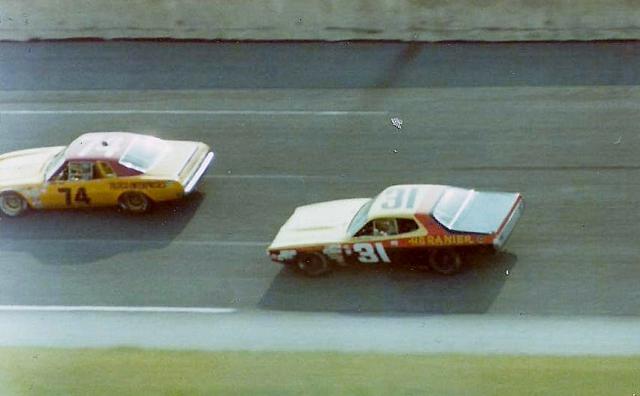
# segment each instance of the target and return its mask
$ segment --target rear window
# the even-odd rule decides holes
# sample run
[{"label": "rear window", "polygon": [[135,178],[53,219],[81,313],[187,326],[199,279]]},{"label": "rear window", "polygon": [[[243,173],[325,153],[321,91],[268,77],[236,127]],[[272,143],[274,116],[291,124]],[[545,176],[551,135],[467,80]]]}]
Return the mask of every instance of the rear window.
[{"label": "rear window", "polygon": [[152,137],[139,138],[133,140],[120,159],[119,163],[127,167],[141,172],[145,172],[149,169],[159,160],[166,150],[166,143],[160,139]]},{"label": "rear window", "polygon": [[433,212],[435,219],[447,228],[452,228],[453,223],[457,220],[457,216],[468,197],[472,194],[473,190],[457,188],[449,188],[442,196],[439,200]]}]

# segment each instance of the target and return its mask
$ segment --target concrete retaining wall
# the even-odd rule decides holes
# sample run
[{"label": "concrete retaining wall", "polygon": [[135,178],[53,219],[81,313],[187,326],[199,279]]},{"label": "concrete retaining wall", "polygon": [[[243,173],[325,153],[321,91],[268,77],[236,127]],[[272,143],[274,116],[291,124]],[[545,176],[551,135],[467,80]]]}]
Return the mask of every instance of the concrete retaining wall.
[{"label": "concrete retaining wall", "polygon": [[114,38],[236,39],[241,40],[344,40],[357,39],[380,40],[420,40],[427,41],[460,40],[498,41],[511,40],[567,40],[640,39],[640,2],[631,0],[472,0],[462,1],[430,0],[151,0],[0,0],[0,40],[56,39],[94,37],[109,39]]}]

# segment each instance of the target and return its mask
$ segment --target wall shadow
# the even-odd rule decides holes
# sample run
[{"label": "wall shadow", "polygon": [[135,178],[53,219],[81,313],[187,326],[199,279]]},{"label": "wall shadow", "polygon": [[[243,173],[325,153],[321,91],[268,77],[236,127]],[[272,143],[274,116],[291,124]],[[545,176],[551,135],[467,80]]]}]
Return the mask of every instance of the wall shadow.
[{"label": "wall shadow", "polygon": [[410,64],[416,61],[423,47],[423,46],[418,43],[409,43],[399,48],[398,54],[394,58],[394,60],[388,70],[385,70],[378,81],[374,83],[374,88],[393,88],[401,78],[400,78],[407,69]]},{"label": "wall shadow", "polygon": [[[260,89],[334,89],[450,87],[471,87],[639,85],[640,75],[636,71],[640,65],[640,45],[637,41],[621,42],[518,42],[504,43],[446,42],[442,43],[360,42],[135,42],[129,41],[76,42],[50,42],[0,43],[0,90],[125,90]],[[47,70],[47,79],[35,78],[41,70]],[[79,73],[68,73],[70,69],[83,71]]]},{"label": "wall shadow", "polygon": [[502,253],[494,256],[480,256],[473,259],[465,271],[455,276],[445,277],[432,273],[397,267],[387,267],[369,268],[360,266],[341,269],[325,277],[317,278],[309,278],[290,268],[284,268],[277,276],[261,300],[259,305],[262,309],[293,311],[356,313],[386,313],[390,314],[406,313],[455,314],[484,313],[489,309],[508,278],[507,272],[513,268],[517,261],[517,256],[509,253]]},{"label": "wall shadow", "polygon": [[0,218],[0,252],[27,252],[42,263],[52,265],[77,265],[90,263],[113,256],[120,253],[161,248],[167,245],[178,236],[194,215],[203,200],[203,194],[195,193],[182,200],[166,203],[156,204],[150,213],[139,215],[130,214],[115,208],[101,208],[78,210],[33,211],[19,218]]}]

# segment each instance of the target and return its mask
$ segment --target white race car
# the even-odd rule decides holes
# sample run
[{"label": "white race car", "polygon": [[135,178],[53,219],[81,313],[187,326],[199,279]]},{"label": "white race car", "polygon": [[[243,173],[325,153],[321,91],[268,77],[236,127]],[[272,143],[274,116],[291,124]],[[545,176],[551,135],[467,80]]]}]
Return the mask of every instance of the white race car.
[{"label": "white race car", "polygon": [[373,199],[365,198],[337,200],[298,207],[280,230],[266,252],[273,261],[296,266],[309,276],[317,276],[329,272],[333,265],[346,265],[350,263],[361,263],[371,265],[395,263],[429,268],[441,274],[450,275],[458,272],[462,268],[464,253],[480,250],[500,250],[512,232],[524,209],[522,194],[505,192],[485,192],[442,185],[396,185],[386,189]]}]

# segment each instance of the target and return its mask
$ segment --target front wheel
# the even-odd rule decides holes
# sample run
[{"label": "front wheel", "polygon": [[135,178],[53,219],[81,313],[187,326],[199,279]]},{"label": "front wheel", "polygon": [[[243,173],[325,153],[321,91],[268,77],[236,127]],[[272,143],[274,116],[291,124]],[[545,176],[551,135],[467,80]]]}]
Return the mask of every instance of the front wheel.
[{"label": "front wheel", "polygon": [[122,195],[119,200],[119,206],[123,209],[131,213],[144,213],[150,210],[151,206],[151,202],[149,198],[144,194],[137,192],[127,192]]},{"label": "front wheel", "polygon": [[429,267],[436,272],[443,275],[452,275],[458,273],[462,267],[462,259],[460,254],[456,250],[446,249],[437,249],[432,251],[429,257]]},{"label": "front wheel", "polygon": [[0,212],[4,215],[8,217],[16,217],[22,215],[28,208],[27,202],[20,194],[13,192],[8,192],[0,194]]},{"label": "front wheel", "polygon": [[331,272],[331,266],[327,258],[323,254],[317,253],[313,253],[302,255],[297,261],[297,265],[300,270],[306,275],[312,277],[317,277]]}]

